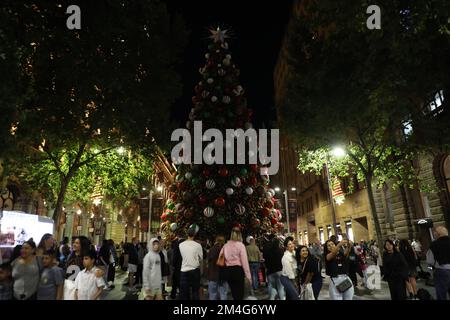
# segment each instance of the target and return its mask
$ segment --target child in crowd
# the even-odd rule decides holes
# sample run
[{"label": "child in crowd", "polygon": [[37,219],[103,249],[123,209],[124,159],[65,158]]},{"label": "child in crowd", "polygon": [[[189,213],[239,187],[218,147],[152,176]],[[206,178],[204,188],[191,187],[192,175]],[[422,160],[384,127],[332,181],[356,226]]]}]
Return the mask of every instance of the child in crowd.
[{"label": "child in crowd", "polygon": [[4,263],[0,265],[0,301],[5,300],[12,300],[13,289],[12,274],[12,269],[10,264],[8,263]]},{"label": "child in crowd", "polygon": [[97,277],[96,272],[98,268],[95,267],[95,263],[97,254],[95,250],[91,249],[86,253],[84,254],[83,261],[83,265],[85,269],[81,270],[78,274],[75,280],[75,300],[99,300],[100,297],[103,291],[106,287],[106,283],[102,277]]},{"label": "child in crowd", "polygon": [[37,295],[37,300],[63,300],[63,289],[64,283],[63,270],[56,265],[56,251],[48,251],[43,253],[42,262],[43,268],[41,276],[38,290]]},{"label": "child in crowd", "polygon": [[161,256],[159,255],[160,249],[160,242],[156,237],[150,240],[151,247],[148,253],[145,255],[143,263],[143,287],[145,294],[145,300],[163,300],[162,290],[161,281],[162,283]]}]

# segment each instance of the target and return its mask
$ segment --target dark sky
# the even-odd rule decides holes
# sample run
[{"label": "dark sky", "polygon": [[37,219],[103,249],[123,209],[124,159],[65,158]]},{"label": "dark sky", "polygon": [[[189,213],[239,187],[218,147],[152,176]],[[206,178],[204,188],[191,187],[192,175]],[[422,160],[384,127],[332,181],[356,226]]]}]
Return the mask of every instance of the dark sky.
[{"label": "dark sky", "polygon": [[291,0],[263,1],[239,0],[229,0],[225,1],[213,0],[165,0],[171,12],[177,12],[181,14],[191,32],[189,42],[184,54],[184,61],[180,69],[184,88],[182,97],[175,105],[173,109],[173,118],[183,127],[192,106],[191,99],[194,93],[193,89],[200,79],[198,71],[199,67],[203,66],[205,60],[204,55],[207,51],[208,40],[206,39],[209,34],[207,28],[211,26],[224,26],[231,29],[233,38],[228,40],[234,61],[241,72],[240,79],[248,100],[248,106],[254,110],[253,121],[255,127],[260,127],[263,122],[267,124],[275,119],[273,96],[273,71],[280,47],[291,7]]}]

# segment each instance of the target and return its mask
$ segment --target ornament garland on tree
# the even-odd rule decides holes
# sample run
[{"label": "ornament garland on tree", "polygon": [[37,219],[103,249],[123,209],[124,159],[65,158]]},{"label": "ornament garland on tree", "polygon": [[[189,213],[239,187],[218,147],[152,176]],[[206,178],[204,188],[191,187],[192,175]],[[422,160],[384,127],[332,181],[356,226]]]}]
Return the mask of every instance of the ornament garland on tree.
[{"label": "ornament garland on tree", "polygon": [[[193,223],[199,227],[198,238],[212,240],[219,234],[229,235],[233,227],[240,227],[244,236],[250,235],[258,237],[265,233],[279,231],[281,215],[271,213],[277,205],[274,191],[268,187],[270,180],[269,175],[261,175],[261,166],[257,164],[242,164],[238,165],[220,164],[180,164],[174,184],[170,188],[170,198],[161,217],[161,231],[171,240],[179,230],[186,231]],[[205,65],[198,70],[202,78],[194,90],[195,94],[192,98],[193,107],[189,115],[189,120],[186,125],[188,129],[193,130],[193,121],[202,121],[203,129],[214,128],[221,130],[225,137],[225,129],[245,129],[252,128],[251,119],[252,111],[248,109],[243,87],[239,83],[239,71],[234,64],[227,40],[227,30],[211,29],[211,42],[205,55]]]}]

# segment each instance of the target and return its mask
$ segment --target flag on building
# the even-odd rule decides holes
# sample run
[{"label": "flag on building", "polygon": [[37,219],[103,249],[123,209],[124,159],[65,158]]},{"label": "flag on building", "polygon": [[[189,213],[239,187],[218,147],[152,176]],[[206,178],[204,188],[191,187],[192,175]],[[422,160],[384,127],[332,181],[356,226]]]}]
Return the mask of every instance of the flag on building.
[{"label": "flag on building", "polygon": [[340,205],[344,202],[345,198],[345,195],[341,187],[341,184],[338,178],[337,177],[333,180],[332,188],[332,192],[333,200],[337,203],[335,204]]}]

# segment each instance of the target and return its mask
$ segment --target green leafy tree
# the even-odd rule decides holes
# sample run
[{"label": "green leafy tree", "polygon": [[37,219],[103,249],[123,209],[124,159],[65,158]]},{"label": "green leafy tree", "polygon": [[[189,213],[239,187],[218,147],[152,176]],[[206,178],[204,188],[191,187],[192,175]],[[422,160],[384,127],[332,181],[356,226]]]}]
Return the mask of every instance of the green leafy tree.
[{"label": "green leafy tree", "polygon": [[[15,129],[13,138],[19,150],[24,152],[25,156],[34,152],[31,148],[43,150],[38,156],[29,156],[38,164],[44,161],[46,166],[52,166],[55,174],[59,175],[59,184],[55,207],[54,220],[59,217],[69,184],[83,166],[88,165],[97,157],[121,145],[144,148],[148,154],[152,153],[156,140],[163,145],[170,127],[168,114],[169,106],[180,93],[179,77],[173,69],[181,49],[185,44],[186,33],[179,17],[170,17],[164,4],[157,0],[147,1],[89,1],[80,6],[82,14],[82,30],[70,30],[66,28],[66,9],[68,4],[63,1],[19,3],[15,1],[5,1],[0,11],[2,28],[8,31],[1,34],[5,43],[14,43],[7,65],[15,65],[24,84],[22,88],[11,88],[16,96],[23,97],[25,101],[14,106],[12,125]],[[5,103],[1,102],[1,107],[9,108],[15,102]],[[94,145],[98,148],[98,153],[89,149]]]},{"label": "green leafy tree", "polygon": [[290,68],[284,100],[281,104],[280,121],[282,128],[304,148],[300,157],[305,158],[303,153],[313,151],[307,158],[309,162],[317,150],[327,151],[338,145],[345,146],[348,155],[346,169],[357,173],[366,183],[377,239],[381,240],[381,229],[376,211],[372,187],[375,178],[381,182],[395,177],[398,182],[412,177],[411,161],[416,151],[401,143],[402,123],[420,112],[428,96],[436,90],[443,87],[448,88],[448,52],[448,32],[446,28],[449,6],[441,1],[416,2],[388,1],[380,3],[382,21],[381,30],[368,30],[366,8],[373,3],[369,1],[305,1],[300,14],[293,22],[293,29],[288,38],[288,61]]},{"label": "green leafy tree", "polygon": [[[79,168],[69,183],[66,192],[63,205],[67,205],[77,203],[86,208],[92,204],[92,195],[98,186],[106,199],[118,207],[126,207],[138,196],[141,188],[149,185],[149,179],[152,173],[152,160],[148,157],[141,153],[128,151],[120,154],[114,149],[97,156],[87,164]],[[57,203],[61,182],[61,176],[55,168],[53,163],[43,155],[43,159],[39,161],[27,158],[13,163],[10,173],[20,178],[29,191],[39,191],[44,197],[50,209]],[[60,160],[62,164],[61,170],[67,171],[68,167],[63,164],[69,163],[66,152]],[[85,157],[92,157],[93,152],[86,152]]]}]

